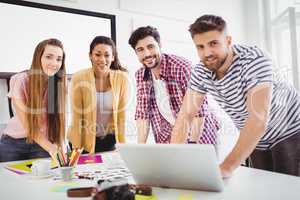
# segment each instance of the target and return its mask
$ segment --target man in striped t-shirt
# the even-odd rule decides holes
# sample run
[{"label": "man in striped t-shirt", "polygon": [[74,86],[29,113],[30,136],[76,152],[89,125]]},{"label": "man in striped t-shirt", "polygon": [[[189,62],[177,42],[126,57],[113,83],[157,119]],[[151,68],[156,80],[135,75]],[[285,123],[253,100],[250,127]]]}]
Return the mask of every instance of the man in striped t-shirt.
[{"label": "man in striped t-shirt", "polygon": [[[129,43],[135,51],[136,55],[143,66],[136,72],[137,90],[137,101],[135,119],[137,120],[138,138],[138,143],[145,143],[148,136],[150,124],[151,124],[156,143],[170,143],[172,128],[174,124],[176,116],[179,111],[187,86],[190,75],[191,62],[181,57],[169,54],[161,53],[160,40],[160,36],[156,28],[149,26],[141,27],[134,31],[129,39]],[[188,142],[197,143],[216,144],[216,136],[219,128],[219,124],[214,115],[207,110],[207,101],[204,99],[204,103],[201,107],[197,108],[198,112],[193,116],[195,125],[192,130]]]},{"label": "man in striped t-shirt", "polygon": [[241,45],[231,45],[231,37],[227,34],[226,27],[226,22],[220,17],[212,15],[204,15],[196,20],[190,27],[190,32],[194,43],[197,49],[201,63],[193,69],[188,89],[185,98],[174,127],[171,140],[172,143],[178,143],[183,142],[192,116],[196,113],[193,111],[202,104],[205,94],[210,93],[231,118],[236,126],[240,131],[240,135],[236,145],[220,166],[221,172],[223,177],[229,177],[236,168],[250,155],[252,165],[257,168],[283,173],[300,176],[300,99],[299,95],[291,85],[274,75],[274,71],[272,61],[259,48]]}]

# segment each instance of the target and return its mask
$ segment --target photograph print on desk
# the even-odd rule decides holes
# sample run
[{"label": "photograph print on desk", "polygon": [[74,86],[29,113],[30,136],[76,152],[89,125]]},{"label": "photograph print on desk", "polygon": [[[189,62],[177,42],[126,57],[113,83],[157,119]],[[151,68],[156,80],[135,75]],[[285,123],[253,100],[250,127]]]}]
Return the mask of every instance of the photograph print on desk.
[{"label": "photograph print on desk", "polygon": [[85,164],[91,164],[100,163],[104,162],[102,160],[102,158],[100,154],[96,155],[94,155],[84,154],[80,156],[77,163],[78,165]]}]

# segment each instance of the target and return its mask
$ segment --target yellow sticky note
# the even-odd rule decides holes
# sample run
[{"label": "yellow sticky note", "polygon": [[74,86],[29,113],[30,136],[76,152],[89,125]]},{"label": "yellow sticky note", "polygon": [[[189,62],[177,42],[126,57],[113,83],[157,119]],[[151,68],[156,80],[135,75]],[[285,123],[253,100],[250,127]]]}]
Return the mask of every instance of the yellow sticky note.
[{"label": "yellow sticky note", "polygon": [[31,168],[30,168],[34,160],[34,159],[30,160],[29,160],[15,163],[7,165],[6,168],[11,170],[18,174],[30,173],[32,171]]},{"label": "yellow sticky note", "polygon": [[183,194],[185,195],[180,195],[178,196],[178,200],[192,200],[193,198],[191,194]]},{"label": "yellow sticky note", "polygon": [[51,168],[55,168],[58,167],[57,163],[58,165],[57,161],[56,161],[52,159],[51,160]]},{"label": "yellow sticky note", "polygon": [[135,196],[135,200],[157,200],[156,196],[154,195],[150,196],[140,195],[136,194]]}]

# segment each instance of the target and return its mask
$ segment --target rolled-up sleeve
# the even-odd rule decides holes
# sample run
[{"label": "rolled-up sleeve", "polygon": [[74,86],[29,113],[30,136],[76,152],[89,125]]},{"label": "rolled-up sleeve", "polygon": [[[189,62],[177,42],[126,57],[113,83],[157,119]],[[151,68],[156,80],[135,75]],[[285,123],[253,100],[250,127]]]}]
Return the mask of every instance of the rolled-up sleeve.
[{"label": "rolled-up sleeve", "polygon": [[188,84],[188,88],[189,88],[195,91],[200,93],[205,94],[207,93],[207,90],[203,81],[203,79],[202,81],[204,74],[202,69],[201,71],[201,65],[196,65],[191,71],[191,77]]},{"label": "rolled-up sleeve", "polygon": [[150,89],[146,81],[143,81],[143,71],[140,70],[135,74],[137,90],[136,93],[136,100],[137,98],[136,105],[135,120],[140,119],[149,119],[149,104],[150,100],[149,95],[149,91]]}]

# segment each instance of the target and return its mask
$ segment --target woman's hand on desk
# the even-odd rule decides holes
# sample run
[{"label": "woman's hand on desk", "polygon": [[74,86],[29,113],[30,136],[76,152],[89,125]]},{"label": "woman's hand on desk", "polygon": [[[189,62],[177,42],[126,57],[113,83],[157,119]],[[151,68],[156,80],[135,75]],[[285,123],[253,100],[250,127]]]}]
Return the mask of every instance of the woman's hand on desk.
[{"label": "woman's hand on desk", "polygon": [[53,144],[49,150],[49,153],[52,159],[55,163],[56,166],[60,166],[57,164],[59,164],[57,158],[57,156],[58,148],[56,144]]}]

